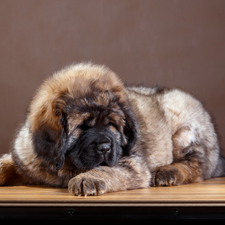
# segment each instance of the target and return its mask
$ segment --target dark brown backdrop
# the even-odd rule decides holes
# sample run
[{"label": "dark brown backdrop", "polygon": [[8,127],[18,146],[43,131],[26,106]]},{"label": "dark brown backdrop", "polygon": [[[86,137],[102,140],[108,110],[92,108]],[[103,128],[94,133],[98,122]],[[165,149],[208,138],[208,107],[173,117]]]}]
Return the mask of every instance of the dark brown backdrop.
[{"label": "dark brown backdrop", "polygon": [[225,81],[225,0],[219,0],[16,0],[0,0],[0,101],[1,105],[0,116],[1,120],[0,131],[0,153],[7,152],[16,130],[22,119],[30,100],[39,84],[51,73],[73,62],[90,61],[101,64],[105,64],[116,72],[126,83],[151,85],[158,84],[171,87],[177,86],[189,91],[201,99],[209,110],[214,116],[222,139],[223,147],[225,147],[225,107],[224,103],[225,91],[224,85]]}]

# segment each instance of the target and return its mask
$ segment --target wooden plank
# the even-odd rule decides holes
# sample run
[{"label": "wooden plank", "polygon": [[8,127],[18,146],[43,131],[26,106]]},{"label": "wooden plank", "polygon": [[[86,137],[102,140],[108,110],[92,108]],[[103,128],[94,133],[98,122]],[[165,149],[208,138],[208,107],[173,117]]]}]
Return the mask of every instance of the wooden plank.
[{"label": "wooden plank", "polygon": [[110,206],[117,207],[130,207],[137,206],[142,207],[150,206],[155,207],[159,206],[168,207],[172,206],[187,207],[210,207],[212,206],[225,207],[225,178],[214,178],[203,182],[179,186],[167,187],[151,187],[147,189],[130,190],[119,192],[109,193],[99,196],[86,196],[88,197],[80,196],[73,196],[65,189],[54,188],[35,186],[24,186],[0,187],[0,206],[10,207],[13,206],[29,206],[36,207],[34,206],[63,207],[72,207],[78,206],[93,207],[97,206],[110,207]]}]

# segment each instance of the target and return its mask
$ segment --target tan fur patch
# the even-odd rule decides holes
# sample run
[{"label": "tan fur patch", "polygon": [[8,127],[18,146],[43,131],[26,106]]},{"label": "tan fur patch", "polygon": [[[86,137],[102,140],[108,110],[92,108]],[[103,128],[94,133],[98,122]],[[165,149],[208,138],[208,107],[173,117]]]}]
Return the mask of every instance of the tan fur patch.
[{"label": "tan fur patch", "polygon": [[92,64],[78,64],[78,65],[69,67],[55,74],[44,82],[39,89],[37,93],[33,99],[30,106],[30,113],[28,118],[30,122],[32,132],[39,128],[41,123],[45,123],[49,126],[56,130],[59,129],[57,121],[58,121],[56,114],[55,104],[53,104],[57,99],[57,104],[63,106],[65,103],[61,100],[58,99],[62,96],[67,96],[73,99],[82,99],[85,101],[84,97],[89,95],[93,95],[92,91],[95,87],[104,91],[97,96],[96,97],[96,104],[104,105],[108,105],[109,96],[108,91],[114,92],[115,96],[118,97],[119,102],[127,103],[127,97],[123,90],[124,90],[123,84],[115,74],[107,68],[103,66],[102,67],[96,66]]}]

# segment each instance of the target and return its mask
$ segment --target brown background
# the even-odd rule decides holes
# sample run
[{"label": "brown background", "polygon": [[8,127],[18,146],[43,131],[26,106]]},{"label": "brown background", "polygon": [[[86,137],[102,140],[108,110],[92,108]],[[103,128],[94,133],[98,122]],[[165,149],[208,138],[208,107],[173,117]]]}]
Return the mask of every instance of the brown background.
[{"label": "brown background", "polygon": [[225,0],[15,0],[0,0],[0,101],[1,105],[0,114],[1,121],[0,130],[0,154],[8,151],[16,129],[21,122],[26,111],[26,108],[36,89],[43,79],[57,70],[73,62],[90,61],[101,64],[105,64],[117,73],[126,83],[131,84],[159,85],[171,87],[180,87],[192,93],[203,101],[208,110],[214,115],[222,141],[223,148],[225,149],[225,107],[224,103],[225,89],[225,6]]}]

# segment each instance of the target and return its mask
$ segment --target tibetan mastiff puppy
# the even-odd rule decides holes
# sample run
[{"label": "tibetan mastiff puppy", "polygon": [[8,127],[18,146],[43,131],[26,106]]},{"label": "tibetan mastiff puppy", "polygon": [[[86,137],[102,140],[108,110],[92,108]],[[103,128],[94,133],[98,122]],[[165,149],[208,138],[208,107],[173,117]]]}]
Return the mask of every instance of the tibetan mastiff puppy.
[{"label": "tibetan mastiff puppy", "polygon": [[68,187],[69,192],[74,195],[99,195],[104,193],[131,189],[146,188],[150,186],[163,186],[180,185],[224,175],[224,160],[220,154],[217,136],[209,115],[205,110],[200,102],[187,93],[177,89],[167,89],[136,87],[125,87],[116,74],[106,67],[87,63],[70,66],[56,73],[41,85],[31,102],[25,120],[16,137],[12,151],[0,157],[0,185],[44,185],[63,188]]}]

